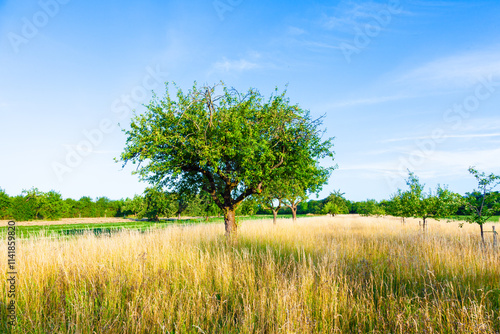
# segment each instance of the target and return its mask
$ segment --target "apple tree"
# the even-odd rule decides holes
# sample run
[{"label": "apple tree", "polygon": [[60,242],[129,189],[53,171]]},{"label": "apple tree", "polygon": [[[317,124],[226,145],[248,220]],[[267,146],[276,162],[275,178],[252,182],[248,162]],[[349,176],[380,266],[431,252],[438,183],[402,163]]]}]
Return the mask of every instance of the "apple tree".
[{"label": "apple tree", "polygon": [[332,138],[323,140],[318,128],[322,123],[322,119],[312,119],[309,111],[292,104],[286,96],[286,91],[281,93],[276,90],[267,100],[254,88],[243,94],[222,84],[199,88],[196,83],[187,93],[178,88],[175,97],[170,96],[168,83],[163,98],[153,96],[144,113],[137,115],[132,119],[129,130],[125,131],[127,138],[126,145],[120,157],[124,165],[128,163],[138,164],[136,172],[143,181],[175,191],[189,189],[194,195],[201,190],[209,194],[214,203],[223,211],[226,236],[236,236],[235,210],[246,197],[259,194],[273,179],[285,177],[302,180],[312,167],[319,168],[318,159],[332,157]]}]

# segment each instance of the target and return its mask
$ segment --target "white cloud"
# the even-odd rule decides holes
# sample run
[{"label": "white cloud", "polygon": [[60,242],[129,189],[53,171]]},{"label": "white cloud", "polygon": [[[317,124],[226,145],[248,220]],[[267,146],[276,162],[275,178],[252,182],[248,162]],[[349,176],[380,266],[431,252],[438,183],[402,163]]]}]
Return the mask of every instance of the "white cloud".
[{"label": "white cloud", "polygon": [[390,8],[388,3],[379,3],[371,1],[357,3],[349,1],[342,1],[335,9],[335,15],[324,17],[321,23],[323,27],[328,30],[349,31],[354,32],[354,28],[358,26],[375,20],[378,14]]},{"label": "white cloud", "polygon": [[[479,134],[475,133],[476,134],[472,134],[450,135],[444,135],[440,137],[443,139],[448,139],[453,138],[462,139],[481,138],[496,137],[500,137],[500,133]],[[434,139],[434,137],[430,135],[426,136],[405,137],[399,138],[394,138],[383,140],[380,142],[383,143],[397,142],[406,141],[413,141],[429,139]]]},{"label": "white cloud", "polygon": [[416,83],[435,86],[458,87],[469,86],[474,84],[483,79],[500,76],[500,50],[490,50],[486,51],[475,52],[449,56],[433,60],[407,72],[397,79],[396,82],[401,83],[408,83],[412,84]]},{"label": "white cloud", "polygon": [[254,62],[249,61],[245,59],[233,60],[229,60],[225,58],[223,60],[215,63],[212,67],[214,71],[231,72],[238,72],[256,69],[261,67],[260,65]]},{"label": "white cloud", "polygon": [[389,143],[400,142],[428,140],[436,140],[432,135],[435,129],[444,131],[440,138],[445,139],[459,139],[488,138],[493,138],[500,137],[500,118],[491,117],[489,118],[480,118],[469,120],[460,125],[459,129],[447,129],[444,127],[439,127],[435,128],[431,131],[427,131],[423,134],[407,137],[402,136],[384,139],[379,141],[381,143]]},{"label": "white cloud", "polygon": [[318,48],[329,49],[340,50],[341,48],[340,46],[328,44],[328,43],[313,41],[304,40],[299,42],[301,46],[308,47]]},{"label": "white cloud", "polygon": [[320,106],[323,109],[339,108],[346,107],[350,107],[362,105],[371,105],[398,100],[411,98],[416,97],[411,95],[390,95],[386,96],[365,97],[335,102],[330,103]]},{"label": "white cloud", "polygon": [[475,166],[479,169],[498,173],[500,170],[500,159],[494,158],[500,156],[500,148],[492,148],[490,149],[456,151],[443,151],[437,152],[428,158],[429,164],[437,167],[436,169],[443,171],[444,175],[453,174],[460,175],[467,171],[468,167]]},{"label": "white cloud", "polygon": [[289,26],[288,29],[288,34],[296,36],[305,34],[306,32],[305,30],[294,26]]}]

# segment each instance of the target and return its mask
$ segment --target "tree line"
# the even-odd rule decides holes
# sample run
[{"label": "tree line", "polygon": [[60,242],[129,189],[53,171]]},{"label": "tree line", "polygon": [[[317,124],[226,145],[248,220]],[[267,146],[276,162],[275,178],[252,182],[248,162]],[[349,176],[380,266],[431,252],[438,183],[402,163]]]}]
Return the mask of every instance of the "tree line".
[{"label": "tree line", "polygon": [[[181,196],[176,193],[166,192],[156,188],[147,188],[143,194],[128,198],[113,200],[103,196],[94,199],[88,196],[84,196],[77,200],[71,198],[63,199],[60,193],[55,191],[43,192],[36,188],[22,191],[21,195],[10,196],[0,187],[0,219],[6,220],[11,219],[19,221],[42,220],[58,220],[62,218],[128,217],[134,217],[139,219],[146,218],[157,222],[161,218],[180,217],[211,217],[224,215],[222,211],[205,193],[200,193],[193,196]],[[254,197],[244,200],[236,211],[237,216],[246,216],[258,214],[272,214],[272,211]],[[295,214],[326,214],[325,207],[332,198],[328,197],[324,199],[303,201],[296,206]],[[345,200],[348,209],[347,213],[357,213],[370,215],[379,213],[381,204],[372,199],[365,202],[353,202]],[[278,214],[283,215],[292,215],[292,209],[284,205]]]},{"label": "tree line", "polygon": [[[207,217],[220,215],[219,209],[203,194],[196,195],[189,198],[185,198],[175,193],[164,192],[154,188],[147,188],[143,195],[136,195],[132,198],[113,200],[106,197],[100,197],[93,199],[88,196],[84,196],[77,200],[71,198],[63,199],[60,193],[55,191],[43,192],[36,188],[22,191],[21,195],[10,196],[0,187],[0,219],[11,219],[19,221],[44,220],[58,220],[62,218],[85,218],[108,217],[127,217],[132,216],[140,219],[145,218],[158,221],[160,217],[185,216],[202,216]],[[246,205],[240,208],[239,214],[256,213]]]},{"label": "tree line", "polygon": [[[56,191],[43,192],[34,187],[17,196],[10,196],[0,188],[0,219],[12,219],[20,221],[39,220],[57,220],[63,218],[126,217],[145,218],[156,221],[163,217],[207,217],[222,216],[223,212],[206,193],[191,195],[163,191],[157,188],[147,188],[143,194],[129,198],[114,200],[104,197],[92,198],[85,195],[78,200],[69,198],[65,199]],[[410,173],[407,180],[408,190],[398,190],[390,199],[378,201],[371,199],[363,201],[351,201],[339,190],[333,192],[326,198],[317,200],[304,198],[296,205],[295,214],[313,214],[317,215],[330,214],[359,214],[365,216],[375,216],[390,215],[404,219],[408,217],[420,217],[425,225],[427,218],[440,218],[456,216],[465,217],[471,213],[471,203],[480,204],[483,200],[483,194],[477,190],[463,195],[454,193],[439,185],[434,191],[425,192],[424,187],[414,173]],[[273,207],[277,215],[293,215],[292,202],[285,198],[260,197],[254,196],[243,201],[236,211],[237,216],[245,216],[257,214],[273,214]],[[491,191],[486,194],[483,211],[491,215],[500,215],[500,191]],[[283,207],[276,211],[279,201]]]}]

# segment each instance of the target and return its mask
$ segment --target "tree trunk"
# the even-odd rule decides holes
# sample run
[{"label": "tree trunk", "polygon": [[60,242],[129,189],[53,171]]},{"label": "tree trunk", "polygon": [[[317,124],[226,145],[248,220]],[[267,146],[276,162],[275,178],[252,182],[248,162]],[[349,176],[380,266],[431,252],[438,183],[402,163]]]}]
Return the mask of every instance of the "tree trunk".
[{"label": "tree trunk", "polygon": [[423,229],[425,233],[426,227],[426,217],[423,217]]},{"label": "tree trunk", "polygon": [[273,224],[276,224],[277,222],[277,210],[272,210],[273,214]]},{"label": "tree trunk", "polygon": [[178,220],[182,219],[181,218],[181,214],[179,211],[178,216]]},{"label": "tree trunk", "polygon": [[484,237],[483,224],[479,224],[480,226],[481,239],[484,246],[485,242]]},{"label": "tree trunk", "polygon": [[292,206],[291,208],[293,219],[294,224],[297,220],[297,208],[296,206]]},{"label": "tree trunk", "polygon": [[228,207],[224,208],[224,213],[225,233],[226,237],[231,238],[235,238],[237,235],[237,226],[235,220],[235,209],[233,208]]}]

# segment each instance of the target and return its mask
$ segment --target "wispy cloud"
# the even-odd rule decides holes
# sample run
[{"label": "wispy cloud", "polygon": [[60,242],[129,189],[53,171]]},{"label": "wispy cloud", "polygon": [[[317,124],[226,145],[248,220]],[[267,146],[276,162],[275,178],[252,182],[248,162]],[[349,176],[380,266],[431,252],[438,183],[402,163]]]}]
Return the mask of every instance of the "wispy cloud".
[{"label": "wispy cloud", "polygon": [[289,26],[287,30],[288,35],[299,36],[297,35],[302,35],[306,34],[306,30],[303,29],[295,26]]},{"label": "wispy cloud", "polygon": [[[454,139],[452,138],[461,139],[484,138],[489,138],[500,137],[500,118],[496,117],[491,117],[487,118],[479,118],[470,120],[462,124],[459,129],[450,130],[439,137],[445,139]],[[421,140],[435,140],[435,136],[431,135],[433,131],[428,131],[424,134],[412,136],[403,136],[383,139],[378,142],[383,143],[389,143],[413,141],[413,142]],[[445,130],[447,129],[441,127],[437,129]]]},{"label": "wispy cloud", "polygon": [[454,87],[461,86],[468,86],[477,82],[481,79],[487,78],[491,76],[500,76],[500,49],[447,56],[430,61],[407,72],[395,81],[399,83],[421,84],[434,86],[450,86]]},{"label": "wispy cloud", "polygon": [[312,41],[308,40],[304,40],[302,41],[298,41],[299,44],[305,47],[318,48],[325,49],[329,49],[340,50],[341,48],[340,46],[336,45],[329,44],[324,42]]},{"label": "wispy cloud", "polygon": [[411,98],[416,97],[411,95],[389,95],[385,96],[364,97],[347,100],[329,103],[321,106],[322,109],[329,109],[347,107],[351,107],[363,105],[373,105],[382,103],[387,102],[394,101]]},{"label": "wispy cloud", "polygon": [[258,63],[244,59],[234,60],[230,60],[225,58],[221,61],[219,61],[212,65],[212,71],[225,72],[240,72],[250,70],[257,69],[261,67]]},{"label": "wispy cloud", "polygon": [[[496,137],[500,137],[500,133],[492,133],[488,134],[473,134],[451,135],[444,135],[440,137],[443,139],[457,138],[466,139],[477,138]],[[405,141],[412,141],[430,139],[434,139],[434,137],[429,135],[429,136],[404,137],[402,138],[394,138],[380,141],[382,143],[398,142]]]},{"label": "wispy cloud", "polygon": [[326,15],[322,18],[321,23],[322,27],[327,30],[332,30],[349,32],[354,33],[354,29],[359,26],[373,21],[377,13],[386,10],[388,7],[388,3],[381,3],[370,1],[363,2],[341,1],[335,9],[334,15]]},{"label": "wispy cloud", "polygon": [[[500,160],[492,158],[500,155],[500,148],[489,148],[491,149],[473,150],[441,150],[425,157],[425,163],[419,166],[414,166],[410,169],[423,179],[439,179],[451,177],[464,177],[468,175],[467,168],[475,165],[478,169],[498,174],[500,171]],[[372,159],[363,163],[341,164],[339,166],[338,172],[353,172],[357,176],[361,175],[365,178],[376,180],[382,178],[391,178],[399,182],[404,186],[404,179],[406,176],[406,168],[401,168],[399,155],[395,155],[391,158],[384,156],[379,160]]]},{"label": "wispy cloud", "polygon": [[441,170],[447,173],[463,174],[469,166],[476,166],[480,169],[496,172],[500,171],[500,160],[493,158],[500,156],[500,148],[493,148],[489,149],[454,151],[440,151],[428,158],[429,164],[436,166],[436,170]]}]

